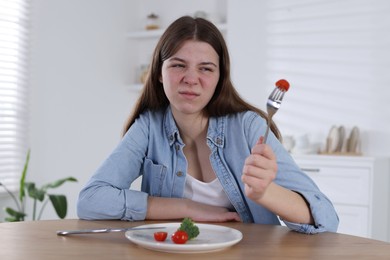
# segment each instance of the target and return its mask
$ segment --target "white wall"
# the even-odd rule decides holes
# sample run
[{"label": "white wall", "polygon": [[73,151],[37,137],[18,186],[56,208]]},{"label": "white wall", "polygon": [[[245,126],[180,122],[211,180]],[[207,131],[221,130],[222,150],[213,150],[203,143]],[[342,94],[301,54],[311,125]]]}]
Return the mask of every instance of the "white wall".
[{"label": "white wall", "polygon": [[266,74],[266,59],[267,45],[265,40],[266,28],[266,1],[249,0],[245,1],[245,5],[241,1],[228,0],[228,29],[227,40],[231,58],[231,70],[233,83],[243,97],[248,101],[259,108],[264,109],[268,95],[268,90],[265,86],[268,84]]},{"label": "white wall", "polygon": [[[41,184],[71,175],[78,179],[79,183],[67,183],[53,192],[64,192],[68,197],[69,206],[68,217],[76,217],[75,204],[78,192],[93,172],[113,148],[119,140],[123,123],[134,102],[135,96],[125,86],[125,59],[123,52],[126,43],[124,35],[136,10],[129,1],[117,0],[113,1],[77,0],[64,1],[60,0],[35,0],[33,4],[32,22],[31,73],[31,163],[28,177]],[[52,206],[48,206],[44,217],[53,217]]]},{"label": "white wall", "polygon": [[[67,183],[53,192],[62,192],[67,195],[69,204],[67,218],[77,218],[75,206],[79,191],[96,169],[119,141],[123,125],[134,104],[138,93],[130,90],[128,84],[135,82],[130,76],[135,72],[130,69],[137,60],[133,52],[138,45],[124,37],[129,30],[138,30],[143,28],[146,15],[153,11],[161,15],[160,23],[164,26],[180,15],[191,14],[199,10],[208,10],[211,15],[220,15],[221,10],[226,10],[225,0],[208,0],[185,2],[178,0],[159,1],[155,0],[65,0],[34,0],[33,5],[32,21],[31,76],[31,158],[28,178],[42,184],[71,175],[79,179],[79,183]],[[57,217],[49,204],[42,219]]]}]

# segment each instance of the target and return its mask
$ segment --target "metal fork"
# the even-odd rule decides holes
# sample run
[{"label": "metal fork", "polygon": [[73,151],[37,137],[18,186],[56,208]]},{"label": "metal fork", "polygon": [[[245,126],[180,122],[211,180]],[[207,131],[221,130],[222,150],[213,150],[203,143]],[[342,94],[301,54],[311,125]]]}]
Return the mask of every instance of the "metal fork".
[{"label": "metal fork", "polygon": [[140,230],[159,229],[164,229],[167,227],[161,226],[156,226],[154,227],[139,227],[119,228],[110,228],[92,229],[72,230],[63,230],[57,231],[57,235],[62,236],[80,234],[91,234],[102,233],[119,232],[123,232],[133,230]]},{"label": "metal fork", "polygon": [[282,100],[284,96],[285,91],[276,87],[271,93],[267,101],[267,104],[266,104],[268,116],[267,121],[268,124],[265,135],[264,134],[264,139],[263,143],[266,143],[269,132],[272,119],[273,115],[277,112],[281,105]]}]

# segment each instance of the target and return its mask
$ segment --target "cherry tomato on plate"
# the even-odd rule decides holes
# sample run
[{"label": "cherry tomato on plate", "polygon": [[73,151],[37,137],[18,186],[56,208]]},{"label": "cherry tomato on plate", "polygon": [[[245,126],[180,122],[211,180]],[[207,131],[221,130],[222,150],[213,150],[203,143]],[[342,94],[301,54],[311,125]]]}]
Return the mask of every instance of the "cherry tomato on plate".
[{"label": "cherry tomato on plate", "polygon": [[155,232],[154,235],[154,239],[157,241],[165,241],[167,237],[168,233],[167,232],[163,232],[162,231],[158,232]]},{"label": "cherry tomato on plate", "polygon": [[172,234],[171,238],[174,243],[178,244],[182,244],[186,243],[188,239],[188,235],[185,231],[179,230],[177,231],[176,232]]}]

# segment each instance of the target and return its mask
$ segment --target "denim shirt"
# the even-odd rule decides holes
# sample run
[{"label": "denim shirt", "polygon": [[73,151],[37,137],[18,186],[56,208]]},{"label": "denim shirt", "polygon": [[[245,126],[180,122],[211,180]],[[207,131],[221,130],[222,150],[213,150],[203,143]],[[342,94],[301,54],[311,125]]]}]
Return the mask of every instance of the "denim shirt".
[{"label": "denim shirt", "polygon": [[[178,198],[183,198],[187,168],[187,162],[183,152],[184,144],[181,138],[170,108],[163,111],[147,111],[140,115],[114,150],[98,169],[80,193],[77,206],[78,216],[83,219],[119,219],[133,221],[145,219],[147,208],[147,196],[154,196]],[[242,171],[245,159],[250,155],[251,149],[265,132],[266,128],[266,121],[255,112],[249,111],[220,117],[210,117],[207,135],[207,144],[211,150],[210,159],[212,167],[228,198],[243,222],[280,225],[279,218],[273,213],[246,197],[244,193],[244,185],[241,180]],[[323,194],[309,177],[301,171],[292,158],[275,136],[270,132],[267,143],[271,146],[277,158],[278,170],[275,183],[300,194],[306,199],[314,219],[314,225],[285,222],[288,227],[296,231],[310,234],[327,231],[336,232],[338,225],[338,217],[330,200]],[[142,176],[141,190],[131,190],[129,185],[140,176]]]}]

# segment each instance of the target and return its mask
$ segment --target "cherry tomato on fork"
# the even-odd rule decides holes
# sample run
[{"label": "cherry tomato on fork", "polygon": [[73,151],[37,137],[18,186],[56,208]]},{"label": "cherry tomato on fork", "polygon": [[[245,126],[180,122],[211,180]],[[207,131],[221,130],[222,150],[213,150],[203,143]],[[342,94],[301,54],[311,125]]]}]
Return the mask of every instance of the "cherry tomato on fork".
[{"label": "cherry tomato on fork", "polygon": [[290,86],[289,82],[288,81],[284,79],[282,79],[278,80],[275,84],[277,88],[278,87],[281,90],[285,92],[288,91],[288,90]]},{"label": "cherry tomato on fork", "polygon": [[168,233],[166,232],[159,231],[161,232],[156,232],[154,233],[154,237],[156,241],[161,241],[161,242],[166,240]]},{"label": "cherry tomato on fork", "polygon": [[179,230],[177,231],[176,232],[172,234],[171,238],[174,243],[178,244],[182,244],[186,243],[188,239],[188,235],[185,231]]}]

